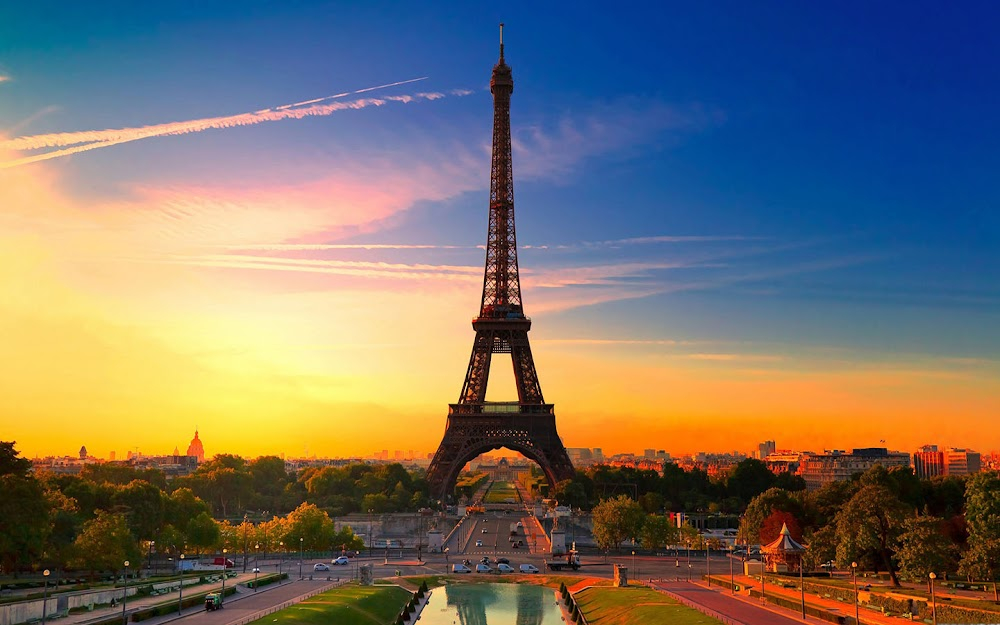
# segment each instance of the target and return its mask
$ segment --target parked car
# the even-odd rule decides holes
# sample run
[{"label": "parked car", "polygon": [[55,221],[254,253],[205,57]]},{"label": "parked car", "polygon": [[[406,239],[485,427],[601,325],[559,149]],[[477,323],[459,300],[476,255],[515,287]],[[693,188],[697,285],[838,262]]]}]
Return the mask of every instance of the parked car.
[{"label": "parked car", "polygon": [[509,559],[508,559],[504,557],[500,557],[496,559],[496,562],[500,564],[510,564]]},{"label": "parked car", "polygon": [[481,531],[482,534],[487,534],[488,532],[489,531],[485,528],[484,527]]},{"label": "parked car", "polygon": [[254,567],[251,572],[258,573],[262,572],[261,571],[261,569],[256,567]]},{"label": "parked car", "polygon": [[485,556],[481,558],[480,562],[484,564],[489,564],[491,561],[489,557],[487,556]]},{"label": "parked car", "polygon": [[315,572],[326,571],[330,571],[330,567],[327,564],[323,563],[316,563],[313,568]]},{"label": "parked car", "polygon": [[522,564],[518,567],[521,573],[538,573],[540,569],[531,564]]},{"label": "parked car", "polygon": [[483,546],[483,542],[482,540],[478,540],[475,542],[475,546],[477,547],[481,547]]},{"label": "parked car", "polygon": [[476,573],[482,573],[489,574],[495,571],[487,564],[480,563],[476,567]]},{"label": "parked car", "polygon": [[506,563],[501,563],[497,565],[497,570],[499,574],[509,573],[513,573],[514,569],[510,565]]},{"label": "parked car", "polygon": [[452,566],[452,572],[456,574],[471,573],[471,569],[463,564],[456,564]]},{"label": "parked car", "polygon": [[340,556],[331,562],[335,565],[348,565],[350,561],[348,557],[346,556]]}]

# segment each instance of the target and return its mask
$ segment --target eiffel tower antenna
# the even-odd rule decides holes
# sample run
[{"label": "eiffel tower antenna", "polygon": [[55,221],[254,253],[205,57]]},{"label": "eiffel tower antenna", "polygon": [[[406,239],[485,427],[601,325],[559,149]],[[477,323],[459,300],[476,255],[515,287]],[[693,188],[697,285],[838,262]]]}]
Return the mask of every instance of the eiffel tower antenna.
[{"label": "eiffel tower antenna", "polygon": [[[527,336],[532,322],[523,312],[519,275],[515,226],[510,116],[510,104],[513,87],[512,71],[504,59],[503,27],[500,23],[500,57],[492,72],[490,87],[494,103],[494,117],[488,229],[483,289],[479,314],[471,323],[476,334],[464,384],[457,403],[451,404],[444,437],[428,469],[427,478],[435,497],[444,498],[451,494],[459,472],[467,462],[480,454],[504,447],[520,453],[538,464],[551,484],[573,477],[574,470],[556,429],[553,404],[545,404]],[[486,392],[493,353],[511,354],[518,401],[486,402]]]}]

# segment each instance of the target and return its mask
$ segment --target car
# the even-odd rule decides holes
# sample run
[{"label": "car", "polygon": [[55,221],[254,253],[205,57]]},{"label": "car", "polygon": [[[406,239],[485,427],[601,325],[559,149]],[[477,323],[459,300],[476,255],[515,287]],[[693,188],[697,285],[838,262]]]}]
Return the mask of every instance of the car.
[{"label": "car", "polygon": [[471,560],[467,559],[464,559],[462,563],[466,566],[471,568],[472,564]]},{"label": "car", "polygon": [[531,564],[521,564],[519,567],[520,572],[523,573],[535,574],[539,573],[539,569]]},{"label": "car", "polygon": [[834,569],[836,565],[834,561],[830,560],[820,565],[821,567],[822,568],[832,570]]},{"label": "car", "polygon": [[467,573],[471,573],[471,569],[467,566],[463,564],[456,564],[452,566],[452,573],[459,574]]},{"label": "car", "polygon": [[496,562],[500,564],[510,564],[509,559],[508,559],[504,557],[496,558]]},{"label": "car", "polygon": [[513,573],[514,569],[508,564],[504,563],[500,563],[497,567],[497,572],[501,574],[508,573]]},{"label": "car", "polygon": [[221,593],[208,593],[205,597],[205,607],[206,611],[212,611],[222,609],[222,597]]},{"label": "car", "polygon": [[515,542],[512,544],[512,548],[518,548],[519,546],[517,542]]},{"label": "car", "polygon": [[262,572],[261,571],[261,569],[256,567],[254,567],[251,572],[258,573]]},{"label": "car", "polygon": [[483,546],[483,542],[482,540],[478,540],[475,542],[475,546],[477,547],[481,547]]},{"label": "car", "polygon": [[330,571],[330,567],[327,564],[323,563],[317,563],[315,564],[314,565],[313,570],[317,572],[324,571]]},{"label": "car", "polygon": [[481,558],[480,562],[484,564],[489,564],[491,561],[489,557],[487,556],[485,556]]},{"label": "car", "polygon": [[489,531],[485,528],[484,527],[481,531],[482,534],[487,534],[488,532]]},{"label": "car", "polygon": [[494,570],[487,564],[480,563],[476,567],[476,573],[483,573],[487,574],[494,573]]},{"label": "car", "polygon": [[348,565],[350,562],[348,557],[346,556],[340,556],[331,562],[335,565]]}]

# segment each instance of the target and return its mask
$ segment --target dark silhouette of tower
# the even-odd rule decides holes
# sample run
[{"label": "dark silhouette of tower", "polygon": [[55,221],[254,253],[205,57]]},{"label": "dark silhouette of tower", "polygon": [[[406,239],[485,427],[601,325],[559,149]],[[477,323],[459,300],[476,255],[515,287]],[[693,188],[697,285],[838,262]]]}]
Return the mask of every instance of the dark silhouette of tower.
[{"label": "dark silhouette of tower", "polygon": [[[494,116],[489,218],[484,281],[480,312],[472,323],[476,335],[466,377],[458,403],[450,405],[444,437],[428,469],[427,478],[435,497],[444,497],[452,491],[458,475],[464,465],[479,454],[503,447],[516,451],[539,464],[551,485],[574,476],[574,470],[556,429],[553,405],[544,402],[528,339],[531,322],[523,313],[518,270],[514,214],[510,119],[510,102],[513,86],[512,69],[505,63],[501,24],[499,62],[494,66],[490,84],[494,102]],[[518,398],[517,402],[486,402],[486,395],[491,359],[494,353],[507,353],[511,355]]]}]

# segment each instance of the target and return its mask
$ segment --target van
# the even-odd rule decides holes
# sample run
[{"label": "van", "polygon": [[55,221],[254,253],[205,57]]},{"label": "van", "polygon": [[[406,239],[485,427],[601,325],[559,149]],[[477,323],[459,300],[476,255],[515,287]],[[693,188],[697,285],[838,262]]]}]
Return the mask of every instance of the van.
[{"label": "van", "polygon": [[540,569],[531,564],[522,564],[518,567],[521,573],[538,573]]},{"label": "van", "polygon": [[452,567],[452,573],[456,574],[467,573],[471,573],[471,569],[463,564],[454,564]]}]

